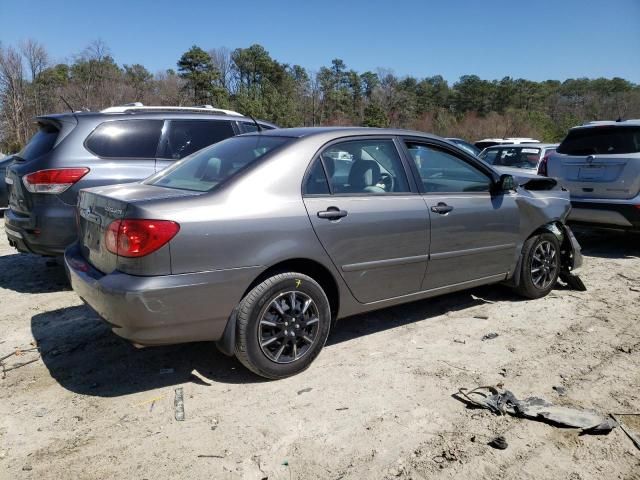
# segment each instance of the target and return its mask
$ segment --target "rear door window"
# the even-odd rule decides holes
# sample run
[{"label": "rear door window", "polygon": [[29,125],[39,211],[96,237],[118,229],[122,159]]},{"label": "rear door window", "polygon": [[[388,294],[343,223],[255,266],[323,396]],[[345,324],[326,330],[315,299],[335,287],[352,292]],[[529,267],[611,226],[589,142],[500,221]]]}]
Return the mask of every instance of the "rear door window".
[{"label": "rear door window", "polygon": [[577,156],[603,154],[623,154],[636,153],[640,152],[640,127],[629,127],[617,126],[613,127],[605,126],[572,129],[557,149],[558,153]]},{"label": "rear door window", "polygon": [[99,157],[110,158],[155,158],[164,122],[160,120],[116,120],[102,123],[90,134],[85,143],[87,149]]},{"label": "rear door window", "polygon": [[322,152],[321,157],[327,174],[331,189],[333,194],[377,194],[406,193],[411,192],[403,164],[392,139],[369,139],[367,140],[354,140],[337,143],[330,146]]},{"label": "rear door window", "polygon": [[235,135],[233,128],[230,121],[222,120],[172,120],[168,122],[168,131],[164,140],[159,157],[176,160],[181,159],[203,148]]},{"label": "rear door window", "polygon": [[39,129],[24,148],[16,155],[22,160],[29,161],[37,158],[51,151],[59,135],[59,129],[53,125],[49,124],[40,124]]},{"label": "rear door window", "polygon": [[320,157],[315,159],[313,164],[307,175],[304,187],[304,195],[329,195],[330,191],[328,183],[327,176]]}]

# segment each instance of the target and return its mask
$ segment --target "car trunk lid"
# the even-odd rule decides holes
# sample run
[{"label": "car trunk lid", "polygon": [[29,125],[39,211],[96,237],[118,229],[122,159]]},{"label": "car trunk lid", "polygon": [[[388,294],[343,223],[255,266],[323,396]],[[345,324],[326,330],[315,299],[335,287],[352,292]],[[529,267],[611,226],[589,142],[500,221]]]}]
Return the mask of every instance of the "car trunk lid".
[{"label": "car trunk lid", "polygon": [[631,199],[640,194],[640,155],[631,156],[627,155],[608,155],[601,157],[596,155],[578,156],[555,154],[553,160],[548,165],[548,176],[559,178],[563,186],[569,189],[573,198]]},{"label": "car trunk lid", "polygon": [[82,255],[90,264],[103,273],[110,273],[115,270],[134,270],[138,273],[142,273],[136,264],[144,261],[144,257],[137,259],[122,259],[108,249],[105,240],[105,233],[111,223],[131,216],[135,216],[136,206],[155,200],[196,195],[196,192],[191,192],[135,183],[94,188],[80,191],[78,202],[78,231]]}]

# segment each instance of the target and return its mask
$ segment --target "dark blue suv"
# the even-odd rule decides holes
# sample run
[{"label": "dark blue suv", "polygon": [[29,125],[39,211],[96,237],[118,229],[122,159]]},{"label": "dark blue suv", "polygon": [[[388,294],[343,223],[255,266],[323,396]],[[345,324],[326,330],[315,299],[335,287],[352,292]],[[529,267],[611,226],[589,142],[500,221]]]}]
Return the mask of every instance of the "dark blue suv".
[{"label": "dark blue suv", "polygon": [[50,256],[61,255],[67,246],[76,240],[75,206],[79,189],[90,187],[139,181],[204,147],[238,134],[277,127],[265,122],[259,122],[235,112],[210,107],[147,107],[137,103],[95,112],[77,112],[37,117],[39,129],[22,151],[15,155],[4,180],[7,188],[9,208],[5,215],[5,228],[9,243],[20,251]]}]

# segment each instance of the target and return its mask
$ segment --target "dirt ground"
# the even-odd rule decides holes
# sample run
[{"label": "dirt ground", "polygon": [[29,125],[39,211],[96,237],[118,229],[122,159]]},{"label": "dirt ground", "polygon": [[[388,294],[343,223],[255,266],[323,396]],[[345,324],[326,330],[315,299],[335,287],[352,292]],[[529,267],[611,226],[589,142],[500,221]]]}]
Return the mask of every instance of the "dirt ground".
[{"label": "dirt ground", "polygon": [[[542,300],[522,301],[502,286],[480,288],[340,321],[323,352],[307,372],[283,381],[264,381],[248,372],[234,359],[225,357],[207,343],[137,350],[116,336],[67,288],[63,268],[37,256],[19,254],[7,245],[0,218],[0,356],[37,344],[41,350],[7,358],[5,368],[34,359],[27,365],[6,372],[0,383],[0,479],[76,479],[131,478],[248,479],[472,478],[485,479],[640,479],[640,453],[619,428],[606,436],[579,436],[577,431],[471,409],[451,396],[461,387],[502,384],[520,397],[536,395],[557,403],[591,408],[604,413],[640,413],[640,238],[622,234],[584,233],[578,237],[584,246],[585,263],[581,276],[589,291],[579,292],[558,288]],[[183,388],[185,421],[174,420],[174,389]],[[486,444],[496,435],[506,436],[508,449],[495,450]],[[498,333],[497,339],[481,341],[488,332]],[[562,397],[552,387],[565,387]]]}]

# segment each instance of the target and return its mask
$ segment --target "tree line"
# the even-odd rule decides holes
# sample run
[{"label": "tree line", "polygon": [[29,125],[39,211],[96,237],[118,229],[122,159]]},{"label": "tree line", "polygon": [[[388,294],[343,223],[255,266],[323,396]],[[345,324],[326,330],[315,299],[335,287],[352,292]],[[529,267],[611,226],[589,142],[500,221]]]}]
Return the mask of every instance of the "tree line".
[{"label": "tree line", "polygon": [[475,75],[464,75],[451,84],[440,75],[423,78],[411,76],[400,77],[385,69],[357,72],[338,57],[316,71],[278,61],[261,45],[255,44],[245,48],[218,48],[207,50],[194,45],[179,58],[174,69],[152,73],[142,64],[117,64],[106,44],[99,40],[93,42],[67,62],[54,64],[44,45],[32,39],[15,46],[0,46],[0,151],[14,152],[20,149],[35,131],[34,116],[74,110],[95,110],[139,100],[146,105],[170,105],[185,106],[210,104],[220,108],[230,108],[283,126],[348,125],[407,128],[475,140],[485,137],[527,136],[547,141],[560,141],[571,126],[598,119],[640,118],[640,86],[621,78],[549,80],[539,82],[508,77],[498,80],[484,80]]}]

